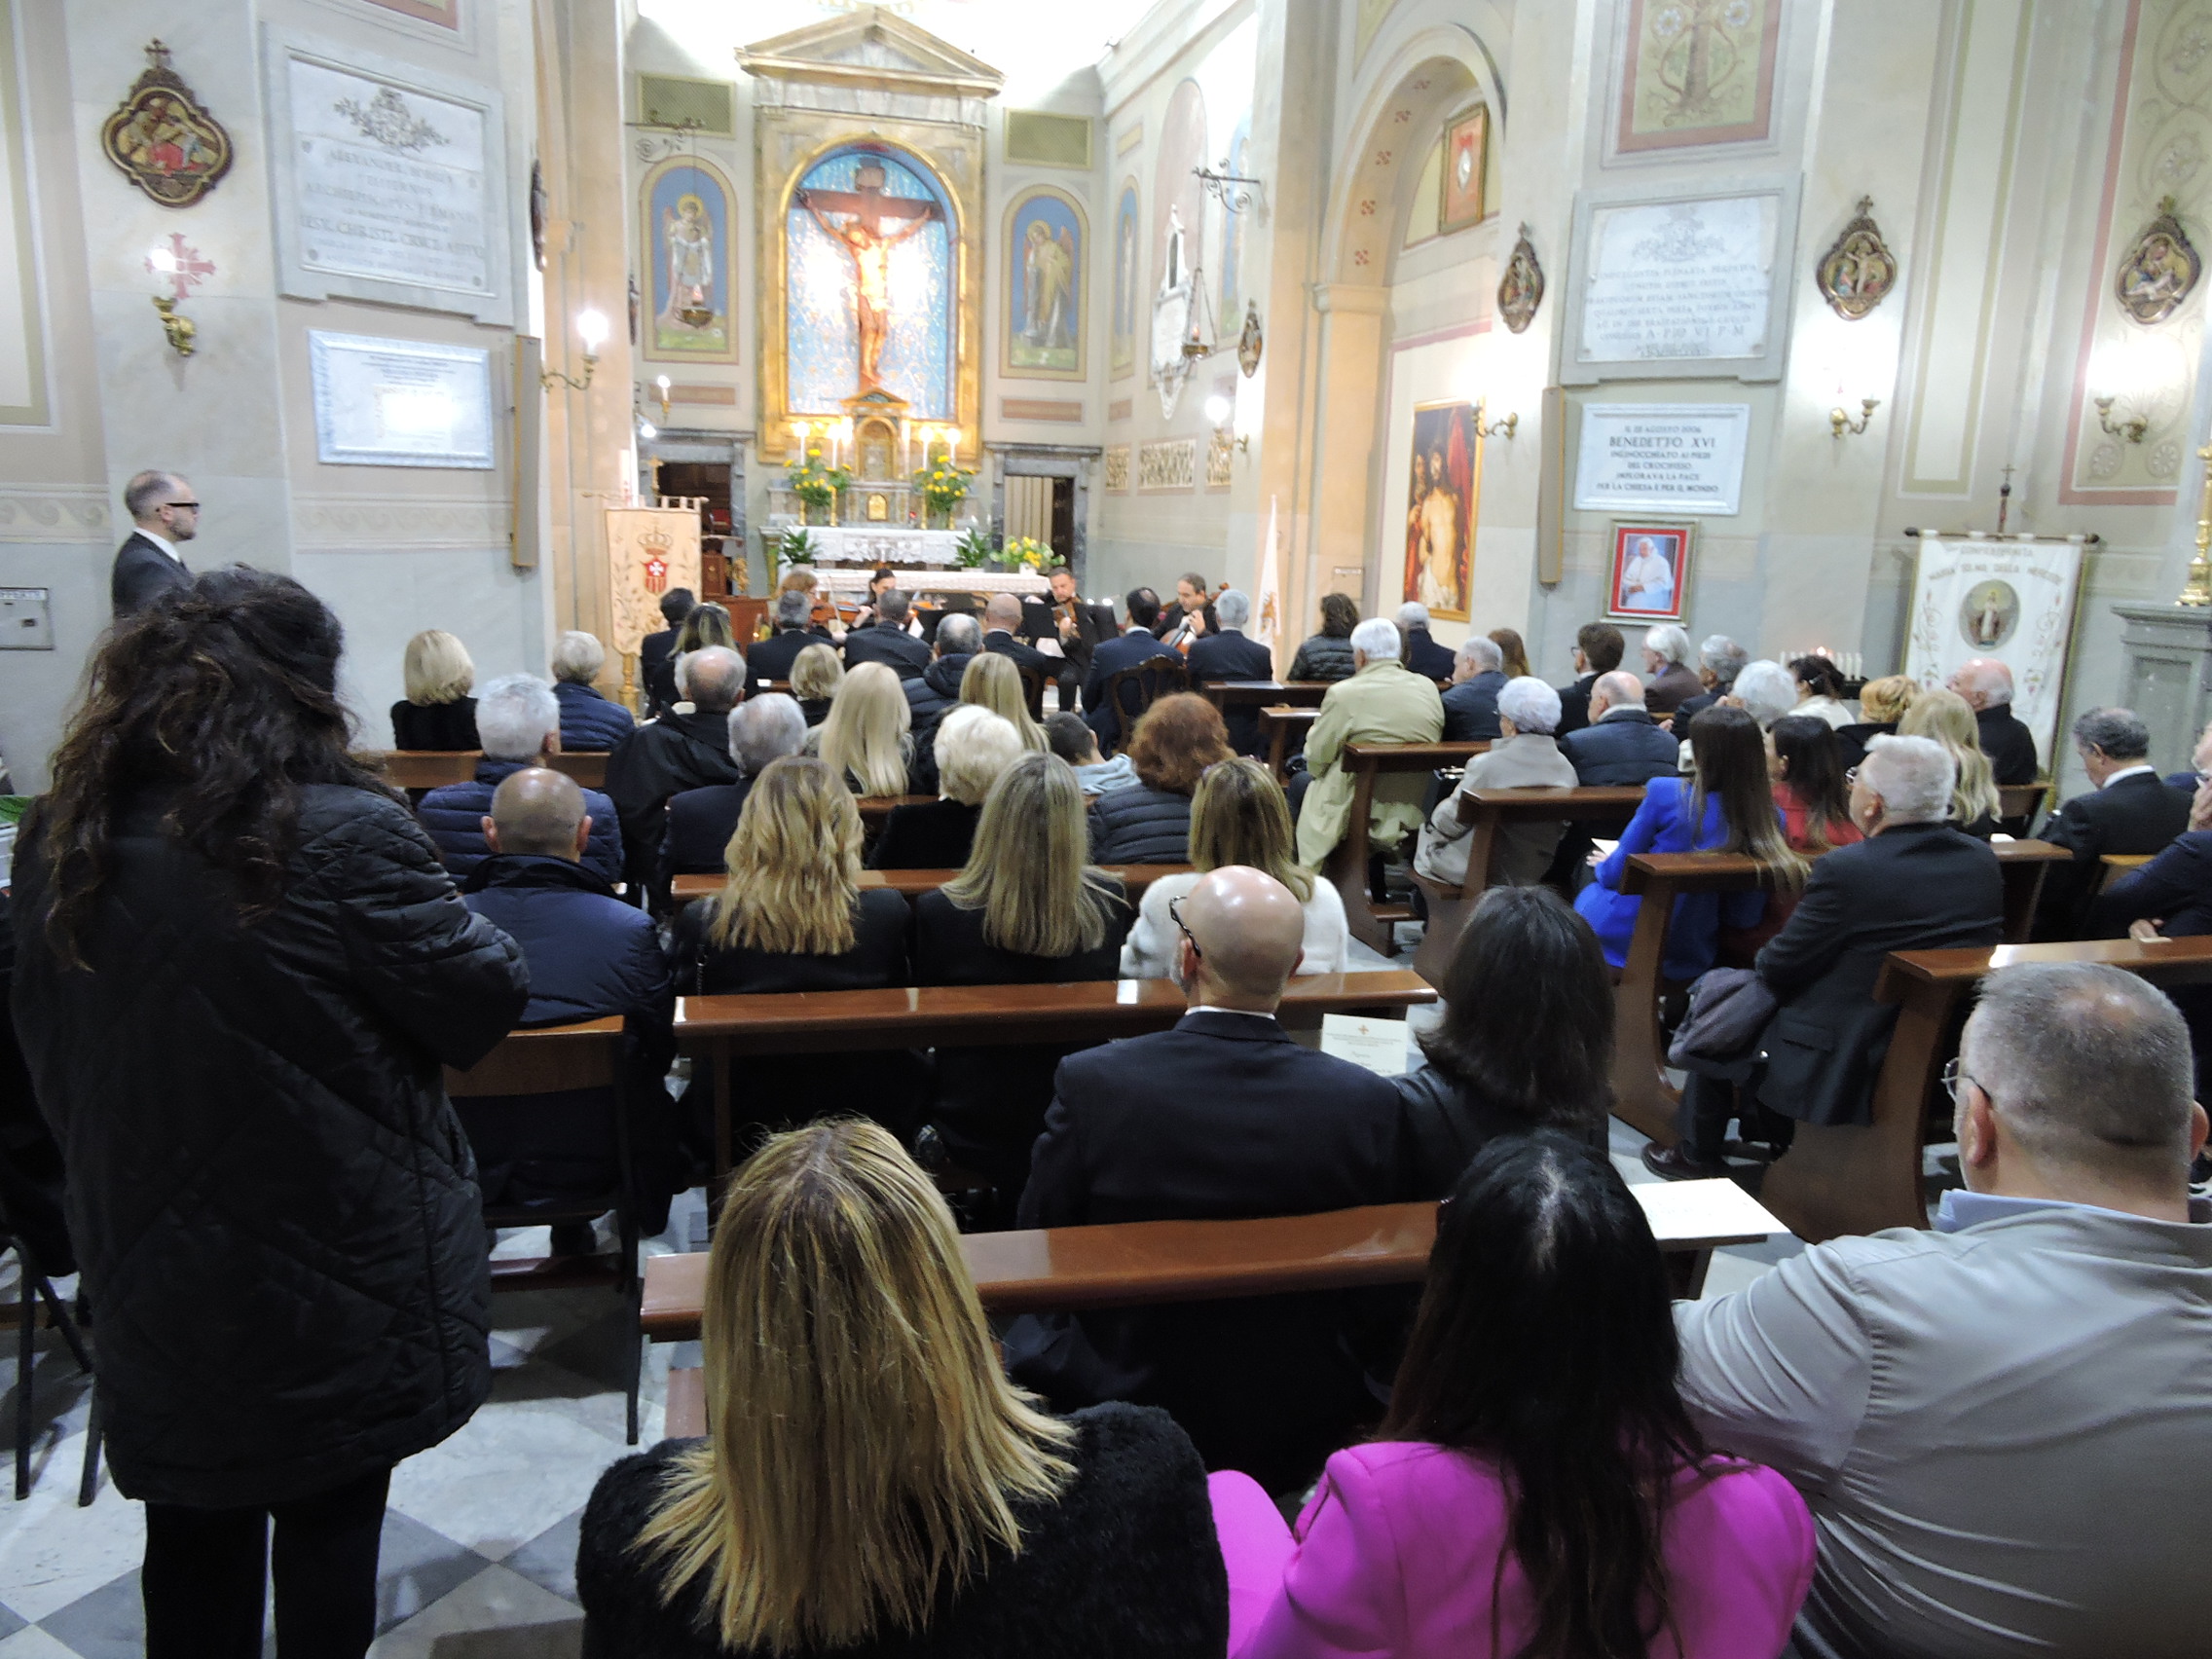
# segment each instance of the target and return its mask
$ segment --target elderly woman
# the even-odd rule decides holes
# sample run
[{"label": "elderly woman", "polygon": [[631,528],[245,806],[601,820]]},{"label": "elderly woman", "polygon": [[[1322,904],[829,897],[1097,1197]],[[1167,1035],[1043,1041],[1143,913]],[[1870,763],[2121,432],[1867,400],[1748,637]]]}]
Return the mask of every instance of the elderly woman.
[{"label": "elderly woman", "polygon": [[432,629],[416,634],[406,647],[403,665],[404,699],[391,705],[390,716],[396,750],[462,752],[479,749],[475,711],[473,663],[460,639],[445,631]]},{"label": "elderly woman", "polygon": [[939,724],[934,746],[940,797],[935,801],[898,806],[887,817],[870,862],[873,868],[958,868],[967,865],[984,801],[1000,776],[1024,753],[1020,738],[1010,722],[976,704],[962,704],[950,711]]},{"label": "elderly woman", "polygon": [[1190,862],[1189,839],[1193,792],[1208,767],[1231,756],[1225,726],[1214,704],[1197,693],[1183,692],[1161,698],[1141,718],[1127,751],[1137,775],[1137,786],[1102,793],[1089,815],[1092,857],[1100,864],[1184,864]]},{"label": "elderly woman", "polygon": [[836,650],[829,645],[813,644],[802,649],[793,663],[790,682],[792,694],[798,703],[810,727],[819,727],[828,717],[833,700],[845,677],[844,666]]},{"label": "elderly woman", "polygon": [[728,716],[728,752],[740,774],[735,782],[682,791],[668,801],[668,835],[665,855],[668,874],[715,874],[723,871],[726,850],[754,783],[773,760],[800,753],[808,731],[795,700],[784,694],[765,694],[744,702]]},{"label": "elderly woman", "polygon": [[842,677],[827,719],[813,726],[806,739],[807,752],[819,754],[858,797],[894,796],[908,793],[912,748],[909,730],[913,714],[895,671],[882,663],[863,663]]},{"label": "elderly woman", "polygon": [[1750,713],[1762,730],[1794,710],[1798,696],[1796,682],[1788,671],[1771,660],[1761,659],[1747,663],[1738,674],[1729,695],[1721,700],[1723,704],[1741,708]]},{"label": "elderly woman", "polygon": [[1287,678],[1294,682],[1335,682],[1349,679],[1354,671],[1351,636],[1360,619],[1357,604],[1349,595],[1329,592],[1320,598],[1321,631],[1303,643],[1296,653]]},{"label": "elderly woman", "polygon": [[1842,766],[1848,771],[1860,765],[1867,744],[1876,736],[1898,734],[1900,721],[1921,691],[1916,682],[1898,674],[1868,682],[1862,689],[1859,700],[1861,721],[1836,727]]},{"label": "elderly woman", "polygon": [[630,711],[605,697],[593,684],[605,662],[606,651],[600,642],[588,632],[571,630],[562,635],[551,657],[554,694],[560,705],[562,750],[568,752],[608,752],[636,728]]},{"label": "elderly woman", "polygon": [[[1501,734],[1489,751],[1470,759],[1457,789],[1437,807],[1421,830],[1415,860],[1418,872],[1449,886],[1467,881],[1473,812],[1470,796],[1477,790],[1577,787],[1574,764],[1560,751],[1555,735],[1562,708],[1559,692],[1537,677],[1509,680],[1497,696],[1497,725]],[[1488,879],[1492,885],[1527,886],[1542,881],[1567,828],[1564,823],[1513,822],[1498,826]]]},{"label": "elderly woman", "polygon": [[1705,688],[1699,675],[1688,665],[1693,650],[1686,630],[1672,624],[1648,629],[1642,643],[1642,658],[1648,682],[1644,697],[1645,708],[1656,719],[1672,715],[1684,701],[1702,694]]}]

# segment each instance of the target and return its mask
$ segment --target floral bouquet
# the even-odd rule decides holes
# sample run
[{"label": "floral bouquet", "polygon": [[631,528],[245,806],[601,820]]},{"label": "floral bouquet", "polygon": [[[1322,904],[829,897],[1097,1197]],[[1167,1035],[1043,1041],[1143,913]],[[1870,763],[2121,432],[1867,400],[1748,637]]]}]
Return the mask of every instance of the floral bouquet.
[{"label": "floral bouquet", "polygon": [[1020,536],[1008,539],[1001,556],[1010,564],[1032,572],[1040,571],[1047,564],[1056,561],[1051,547],[1031,537]]},{"label": "floral bouquet", "polygon": [[828,507],[850,481],[850,473],[843,467],[824,465],[822,448],[817,444],[806,449],[802,457],[787,464],[787,485],[807,506]]},{"label": "floral bouquet", "polygon": [[977,474],[972,470],[964,470],[948,462],[940,462],[913,473],[913,483],[931,511],[948,515],[970,494],[970,484]]}]

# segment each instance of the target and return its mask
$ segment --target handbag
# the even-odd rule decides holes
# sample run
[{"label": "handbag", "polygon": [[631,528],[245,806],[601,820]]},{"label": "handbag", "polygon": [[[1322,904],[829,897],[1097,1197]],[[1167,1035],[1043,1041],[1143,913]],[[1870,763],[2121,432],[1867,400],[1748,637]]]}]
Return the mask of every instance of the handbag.
[{"label": "handbag", "polygon": [[1753,969],[1718,968],[1702,975],[1691,986],[1688,1013],[1675,1033],[1668,1051],[1669,1065],[1734,1083],[1747,1081],[1764,1056],[1759,1042],[1778,1006],[1775,996]]}]

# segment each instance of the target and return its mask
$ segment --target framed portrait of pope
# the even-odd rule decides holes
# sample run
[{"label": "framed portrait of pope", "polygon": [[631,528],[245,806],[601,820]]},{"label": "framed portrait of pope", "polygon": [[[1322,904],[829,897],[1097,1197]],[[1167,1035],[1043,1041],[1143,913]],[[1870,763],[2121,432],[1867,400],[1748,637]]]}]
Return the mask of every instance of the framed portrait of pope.
[{"label": "framed portrait of pope", "polygon": [[1693,521],[1613,521],[1605,615],[1610,619],[1647,623],[1679,622],[1684,615],[1690,558],[1696,526]]}]

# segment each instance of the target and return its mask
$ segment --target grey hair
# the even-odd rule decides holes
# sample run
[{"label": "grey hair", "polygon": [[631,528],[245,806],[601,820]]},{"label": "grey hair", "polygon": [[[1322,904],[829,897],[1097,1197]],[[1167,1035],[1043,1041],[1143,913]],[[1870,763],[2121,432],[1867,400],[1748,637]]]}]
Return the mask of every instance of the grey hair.
[{"label": "grey hair", "polygon": [[548,682],[527,674],[514,674],[496,679],[477,692],[476,721],[481,749],[488,759],[522,760],[535,758],[545,747],[548,735],[560,731],[560,707]]},{"label": "grey hair", "polygon": [[2194,1088],[2192,1044],[2186,1021],[2166,995],[2135,975],[2104,964],[2057,963],[2006,966],[1985,977],[1962,1041],[1961,1069],[1990,1096],[1993,1111],[2033,1158],[2081,1168],[2102,1164],[2159,1165],[2158,1173],[2179,1180],[2187,1164]]},{"label": "grey hair", "polygon": [[572,630],[562,633],[549,662],[555,682],[589,684],[604,666],[606,654],[603,645],[589,632]]},{"label": "grey hair", "polygon": [[942,616],[936,632],[937,646],[940,654],[972,654],[980,647],[981,628],[972,613],[959,612]]},{"label": "grey hair", "polygon": [[1026,753],[1023,740],[1010,720],[977,704],[960,704],[944,715],[934,737],[933,748],[939,771],[940,795],[969,805],[981,806],[999,777]]},{"label": "grey hair", "polygon": [[1700,648],[1700,664],[1714,676],[1716,682],[1723,686],[1732,685],[1749,660],[1748,651],[1727,636],[1714,635],[1705,640]]},{"label": "grey hair", "polygon": [[804,715],[794,698],[783,693],[769,693],[741,703],[728,717],[728,755],[745,777],[757,777],[773,759],[798,754],[804,746],[807,730]]},{"label": "grey hair", "polygon": [[1480,672],[1493,672],[1501,670],[1503,663],[1503,653],[1497,644],[1486,636],[1471,634],[1457,645],[1455,655],[1457,663]]},{"label": "grey hair", "polygon": [[1940,823],[1947,818],[1957,776],[1957,761],[1943,745],[1925,737],[1883,735],[1872,738],[1859,770],[1859,782],[1883,799],[1885,820],[1894,823]]},{"label": "grey hair", "polygon": [[699,709],[709,712],[727,710],[741,700],[745,664],[741,653],[723,646],[709,646],[682,655],[676,663],[676,677],[680,691]]},{"label": "grey hair", "polygon": [[2014,684],[2010,669],[1996,659],[1979,658],[1970,660],[1953,677],[1971,689],[1984,696],[1992,705],[2009,704],[2014,695]]},{"label": "grey hair", "polygon": [[1363,653],[1370,661],[1396,660],[1402,657],[1403,647],[1400,632],[1395,624],[1384,618],[1371,618],[1359,623],[1351,632],[1348,642],[1355,652]]},{"label": "grey hair", "polygon": [[1498,692],[1497,707],[1498,714],[1511,720],[1518,732],[1543,734],[1555,733],[1563,711],[1558,690],[1539,678],[1528,676],[1511,679]]},{"label": "grey hair", "polygon": [[1399,608],[1395,616],[1396,623],[1403,631],[1418,628],[1427,629],[1431,624],[1431,616],[1426,607],[1419,602],[1408,602]]},{"label": "grey hair", "polygon": [[1240,629],[1249,621],[1251,613],[1251,600],[1244,592],[1231,588],[1222,593],[1213,601],[1217,617],[1223,629]]},{"label": "grey hair", "polygon": [[123,498],[127,512],[134,521],[150,516],[158,506],[167,504],[166,498],[183,488],[185,482],[175,473],[160,470],[146,470],[134,475],[126,485]]},{"label": "grey hair", "polygon": [[777,624],[785,626],[804,624],[809,619],[814,602],[812,593],[806,589],[792,588],[779,594],[776,601],[775,613]]},{"label": "grey hair", "polygon": [[1643,647],[1671,663],[1686,664],[1691,654],[1690,642],[1685,630],[1676,624],[1649,628],[1643,639]]},{"label": "grey hair", "polygon": [[2146,724],[2133,711],[2117,707],[2099,707],[2083,713],[2073,722],[2072,735],[2078,746],[2099,749],[2106,756],[2118,760],[2139,760],[2147,756],[2150,738]]},{"label": "grey hair", "polygon": [[877,614],[884,622],[903,623],[909,615],[911,605],[911,597],[906,591],[896,588],[886,590],[877,597],[876,604]]},{"label": "grey hair", "polygon": [[1762,729],[1792,711],[1797,701],[1795,682],[1787,669],[1772,660],[1760,659],[1746,664],[1738,673],[1731,687],[1732,693],[1752,716]]}]

